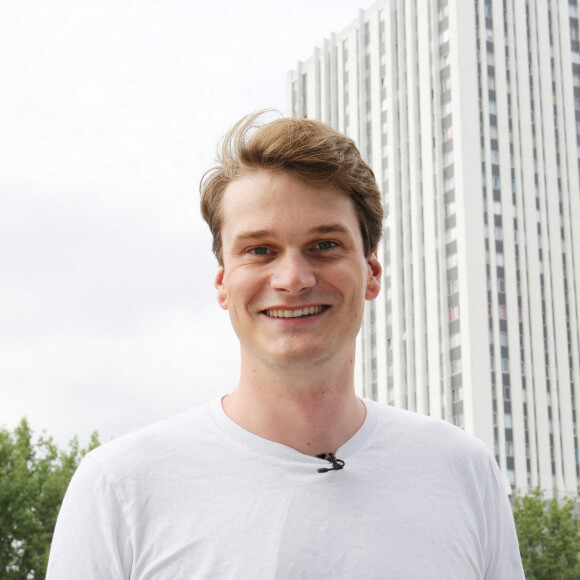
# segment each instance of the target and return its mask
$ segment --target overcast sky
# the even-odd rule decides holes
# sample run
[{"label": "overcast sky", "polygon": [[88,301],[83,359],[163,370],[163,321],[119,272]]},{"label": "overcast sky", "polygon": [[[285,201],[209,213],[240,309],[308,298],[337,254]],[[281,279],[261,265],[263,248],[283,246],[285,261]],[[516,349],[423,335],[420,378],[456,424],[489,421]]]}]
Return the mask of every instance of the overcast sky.
[{"label": "overcast sky", "polygon": [[212,165],[218,139],[243,114],[266,107],[286,112],[286,74],[327,38],[350,23],[371,0],[329,0],[209,1],[179,0],[3,0],[0,13],[0,426],[11,429],[26,415],[36,433],[46,430],[62,447],[77,433],[83,446],[95,429],[104,441],[230,391],[237,382],[239,357],[237,343],[226,314],[216,304],[213,285],[216,263],[210,250],[211,238],[198,210],[198,183],[203,172]]}]

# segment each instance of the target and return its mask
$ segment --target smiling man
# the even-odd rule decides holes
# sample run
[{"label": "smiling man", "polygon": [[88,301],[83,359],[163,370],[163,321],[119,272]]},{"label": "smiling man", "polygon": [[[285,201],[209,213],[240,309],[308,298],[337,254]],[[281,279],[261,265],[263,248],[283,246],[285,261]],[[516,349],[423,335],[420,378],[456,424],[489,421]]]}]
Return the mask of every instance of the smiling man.
[{"label": "smiling man", "polygon": [[326,578],[461,579],[516,580],[523,577],[511,511],[494,458],[480,441],[443,422],[357,398],[354,389],[355,344],[366,302],[380,293],[381,269],[376,252],[382,229],[381,197],[373,175],[351,140],[319,122],[283,118],[262,125],[258,114],[241,120],[225,138],[217,166],[202,179],[202,212],[211,229],[218,268],[215,283],[219,305],[228,311],[241,348],[240,381],[231,393],[211,403],[108,444],[88,454],[72,481],[59,517],[50,558],[48,579],[234,578],[239,579]]}]

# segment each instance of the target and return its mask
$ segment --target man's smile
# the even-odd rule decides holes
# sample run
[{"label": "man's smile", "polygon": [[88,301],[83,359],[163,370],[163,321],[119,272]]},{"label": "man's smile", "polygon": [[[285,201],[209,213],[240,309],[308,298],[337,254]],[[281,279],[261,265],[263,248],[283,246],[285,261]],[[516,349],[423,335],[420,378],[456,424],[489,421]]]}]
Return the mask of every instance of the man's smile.
[{"label": "man's smile", "polygon": [[292,318],[305,317],[319,314],[330,307],[326,305],[320,305],[316,306],[312,306],[293,309],[283,309],[279,308],[267,309],[262,312],[268,316],[274,318]]}]

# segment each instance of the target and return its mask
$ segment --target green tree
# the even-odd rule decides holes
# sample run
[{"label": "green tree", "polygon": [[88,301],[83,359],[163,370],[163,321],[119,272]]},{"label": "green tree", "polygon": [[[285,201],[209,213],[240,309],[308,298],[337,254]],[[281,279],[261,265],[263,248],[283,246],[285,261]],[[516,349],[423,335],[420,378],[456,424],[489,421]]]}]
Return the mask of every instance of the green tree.
[{"label": "green tree", "polygon": [[50,437],[40,437],[35,440],[27,421],[23,419],[13,433],[0,428],[0,576],[6,580],[44,579],[51,540],[59,509],[69,482],[83,455],[99,445],[97,432],[93,433],[87,449],[80,449],[76,437],[70,442],[68,450],[59,450]]},{"label": "green tree", "polygon": [[560,500],[557,495],[551,500],[545,499],[541,491],[537,488],[532,494],[515,500],[514,507],[514,518],[518,535],[521,556],[527,580],[576,580],[580,578],[580,523],[575,513],[575,505],[572,499]]}]

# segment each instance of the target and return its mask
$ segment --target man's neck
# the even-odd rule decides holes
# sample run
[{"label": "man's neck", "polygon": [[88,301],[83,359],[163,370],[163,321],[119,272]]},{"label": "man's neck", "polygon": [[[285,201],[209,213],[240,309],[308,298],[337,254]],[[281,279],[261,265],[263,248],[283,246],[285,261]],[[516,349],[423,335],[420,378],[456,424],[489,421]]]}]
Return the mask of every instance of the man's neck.
[{"label": "man's neck", "polygon": [[366,412],[364,405],[355,395],[353,384],[353,360],[348,359],[339,367],[303,371],[293,369],[286,372],[242,364],[241,380],[237,388],[223,400],[223,406],[227,415],[241,427],[259,436],[291,447],[305,454],[315,456],[334,452],[357,432],[364,422]]}]

